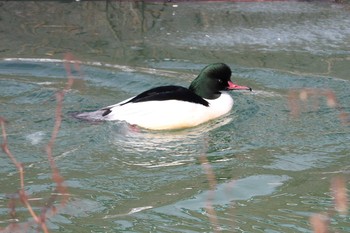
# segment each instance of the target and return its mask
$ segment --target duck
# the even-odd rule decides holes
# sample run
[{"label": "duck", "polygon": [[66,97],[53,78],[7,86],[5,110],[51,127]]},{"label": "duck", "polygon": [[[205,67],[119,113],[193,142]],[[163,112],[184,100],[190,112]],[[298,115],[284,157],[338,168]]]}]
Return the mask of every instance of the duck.
[{"label": "duck", "polygon": [[149,89],[137,95],[113,105],[107,106],[92,112],[84,112],[76,115],[77,118],[82,119],[96,121],[124,121],[131,125],[151,130],[174,130],[194,127],[222,116],[230,112],[233,106],[234,102],[233,98],[226,92],[233,90],[245,90],[252,91],[251,87],[237,85],[231,81],[232,72],[229,66],[223,63],[214,63],[208,65],[202,69],[197,77],[193,80],[188,88],[180,86],[174,85],[161,86]]}]

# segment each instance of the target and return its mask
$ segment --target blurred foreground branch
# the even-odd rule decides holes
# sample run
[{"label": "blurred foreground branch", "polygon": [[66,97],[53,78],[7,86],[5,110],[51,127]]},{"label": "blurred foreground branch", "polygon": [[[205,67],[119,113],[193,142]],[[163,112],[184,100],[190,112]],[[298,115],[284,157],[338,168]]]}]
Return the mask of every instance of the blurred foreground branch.
[{"label": "blurred foreground branch", "polygon": [[[62,112],[64,97],[66,92],[69,91],[73,84],[74,80],[72,73],[72,65],[75,71],[79,71],[79,63],[74,60],[72,54],[65,54],[65,67],[68,79],[64,89],[57,92],[56,97],[57,102],[56,106],[54,126],[52,132],[51,137],[45,149],[51,169],[52,177],[52,181],[57,185],[41,209],[39,214],[34,211],[29,198],[25,190],[24,173],[24,165],[18,161],[9,148],[9,147],[6,129],[6,120],[0,116],[0,124],[2,131],[2,136],[3,140],[2,147],[3,152],[4,152],[15,166],[19,174],[20,183],[20,187],[17,195],[11,195],[12,197],[9,203],[10,215],[11,219],[16,219],[16,198],[25,206],[33,220],[23,223],[10,223],[6,228],[0,228],[0,233],[11,232],[24,232],[37,224],[37,231],[41,230],[46,233],[49,232],[46,222],[47,219],[57,213],[57,207],[63,207],[67,205],[69,194],[67,188],[64,183],[64,180],[60,173],[53,156],[53,148],[62,123]],[[59,196],[61,199],[58,206],[54,206]]]},{"label": "blurred foreground branch", "polygon": [[319,107],[321,98],[325,98],[328,107],[336,109],[338,112],[338,116],[342,124],[350,124],[350,114],[344,111],[344,109],[337,100],[335,93],[329,89],[305,88],[303,89],[295,89],[289,91],[288,100],[289,107],[291,116],[294,117],[299,117],[302,112],[311,105],[312,109],[316,109]]},{"label": "blurred foreground branch", "polygon": [[[329,89],[304,88],[302,89],[295,89],[290,91],[288,97],[288,101],[291,117],[299,117],[301,113],[310,107],[316,109],[319,107],[321,98],[325,98],[327,106],[334,109],[338,111],[338,117],[340,121],[343,125],[350,125],[350,114],[346,112],[337,100],[335,93]],[[329,233],[329,226],[331,221],[331,217],[337,214],[346,215],[348,212],[349,201],[347,196],[346,179],[342,176],[332,178],[330,185],[334,202],[334,210],[328,210],[327,212],[314,214],[310,216],[310,224],[314,233]]]}]

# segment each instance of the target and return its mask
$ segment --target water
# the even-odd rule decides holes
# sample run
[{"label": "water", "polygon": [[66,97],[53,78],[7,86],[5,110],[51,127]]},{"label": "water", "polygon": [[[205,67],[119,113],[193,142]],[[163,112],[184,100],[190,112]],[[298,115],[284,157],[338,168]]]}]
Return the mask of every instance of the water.
[{"label": "water", "polygon": [[[0,39],[8,46],[1,51],[0,74],[0,115],[8,120],[7,129],[10,150],[25,167],[25,187],[35,209],[38,213],[54,187],[48,162],[43,149],[48,142],[53,128],[56,103],[55,93],[65,87],[67,74],[62,61],[63,53],[68,47],[81,62],[79,72],[74,72],[75,84],[65,95],[62,124],[54,149],[54,158],[70,192],[69,203],[46,222],[51,232],[211,232],[215,231],[228,232],[311,232],[309,218],[312,214],[328,212],[331,216],[330,227],[332,231],[349,232],[349,216],[335,213],[330,183],[332,178],[339,175],[348,178],[350,165],[348,160],[350,139],[348,119],[339,118],[339,113],[349,113],[349,97],[350,80],[348,76],[349,46],[349,6],[345,4],[294,2],[271,3],[138,3],[47,3],[48,5],[27,4],[25,10],[12,3],[2,5],[3,24],[7,37]],[[231,93],[236,103],[229,115],[192,129],[156,132],[132,128],[121,122],[88,123],[74,119],[71,113],[95,109],[116,103],[154,86],[172,84],[187,86],[205,65],[219,60],[231,65],[236,83],[253,87],[253,92]],[[9,197],[19,189],[18,172],[5,154],[0,153],[0,226],[4,227],[13,221],[8,212]],[[305,103],[300,103],[300,114],[293,118],[289,103],[292,90],[299,93],[306,88],[317,89],[319,93],[334,94],[341,109],[333,108],[326,104],[330,97],[319,96],[309,97]],[[31,219],[24,207],[18,202],[15,217],[22,223]],[[49,16],[40,13],[50,11],[54,7],[68,16],[61,25],[55,14]],[[214,207],[215,217],[207,208],[209,203]],[[215,229],[211,221],[216,218],[218,225]],[[26,35],[10,43],[16,35]],[[211,190],[213,175],[216,188]]]}]

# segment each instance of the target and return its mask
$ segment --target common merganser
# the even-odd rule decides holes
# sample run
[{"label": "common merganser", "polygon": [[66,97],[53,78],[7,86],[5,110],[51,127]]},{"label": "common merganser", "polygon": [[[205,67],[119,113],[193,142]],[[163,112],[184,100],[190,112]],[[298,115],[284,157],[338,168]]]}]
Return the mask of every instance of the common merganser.
[{"label": "common merganser", "polygon": [[91,120],[124,121],[132,125],[136,125],[143,128],[154,130],[164,130],[179,129],[193,127],[226,114],[231,110],[234,102],[231,96],[228,93],[220,91],[237,90],[253,90],[249,87],[236,85],[231,80],[231,70],[229,66],[223,63],[214,63],[203,68],[199,75],[192,82],[189,88],[173,85],[156,87],[114,105],[108,106],[93,112],[86,112],[75,115],[77,118]]}]

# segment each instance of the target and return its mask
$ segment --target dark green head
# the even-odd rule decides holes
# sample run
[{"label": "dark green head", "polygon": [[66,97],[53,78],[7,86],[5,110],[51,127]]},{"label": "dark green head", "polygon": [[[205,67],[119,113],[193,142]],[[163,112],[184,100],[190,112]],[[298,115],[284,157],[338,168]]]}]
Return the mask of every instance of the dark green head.
[{"label": "dark green head", "polygon": [[203,98],[208,99],[214,99],[220,97],[220,91],[231,90],[252,90],[248,87],[235,85],[231,81],[231,75],[232,73],[230,67],[223,63],[215,63],[207,66],[203,69],[195,80],[191,84],[189,88],[192,91]]}]

